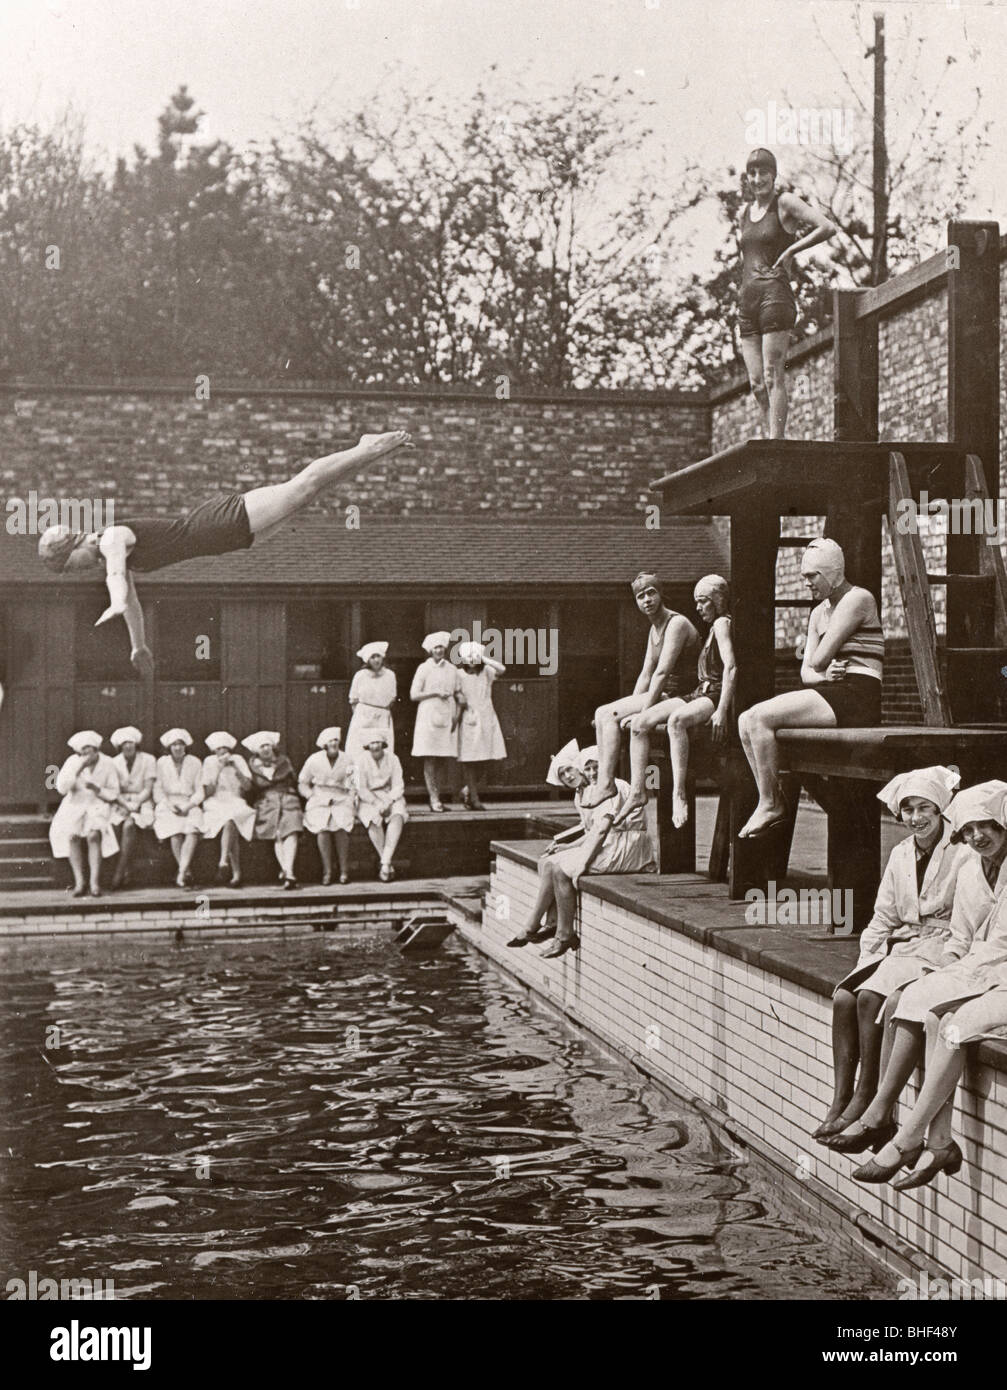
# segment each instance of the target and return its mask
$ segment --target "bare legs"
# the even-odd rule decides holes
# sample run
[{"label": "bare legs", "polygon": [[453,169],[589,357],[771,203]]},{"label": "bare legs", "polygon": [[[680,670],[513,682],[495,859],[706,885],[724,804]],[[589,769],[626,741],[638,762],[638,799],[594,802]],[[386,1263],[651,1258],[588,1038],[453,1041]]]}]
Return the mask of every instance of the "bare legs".
[{"label": "bare legs", "polygon": [[178,871],[176,879],[176,885],[183,888],[190,886],[190,879],[189,870],[200,836],[195,831],[182,834],[171,835],[170,840],[172,852],[175,859]]},{"label": "bare legs", "polygon": [[752,393],[758,406],[764,437],[775,439],[784,439],[789,407],[785,367],[790,338],[789,329],[741,339],[741,347]]},{"label": "bare legs", "polygon": [[619,820],[647,801],[645,781],[650,749],[650,732],[665,722],[674,709],[683,703],[677,698],[660,701],[645,711],[646,694],[630,696],[598,708],[595,713],[595,729],[598,740],[599,764],[597,783],[583,802],[585,809],[596,806],[616,793],[615,776],[622,735],[621,720],[636,715],[630,741],[631,775],[631,797]]},{"label": "bare legs", "polygon": [[835,715],[826,701],[812,689],[805,689],[776,696],[753,706],[738,717],[739,736],[756,782],[759,796],[756,809],[739,833],[740,838],[761,834],[784,815],[785,805],[779,780],[779,752],[776,739],[777,729],[788,727],[836,727]]},{"label": "bare legs", "polygon": [[229,821],[222,827],[219,866],[221,870],[225,870],[229,865],[231,872],[230,886],[236,887],[240,885],[241,880],[240,863],[240,842],[239,833],[236,825],[233,821]]},{"label": "bare legs", "polygon": [[[89,885],[91,896],[100,896],[101,838],[100,832],[92,832],[86,836],[73,836],[69,842],[69,860],[74,878],[73,896],[83,896]],[[85,884],[85,873],[89,882]]]},{"label": "bare legs", "polygon": [[464,783],[461,792],[463,803],[468,805],[470,809],[479,810],[484,809],[480,798],[478,780],[480,769],[480,764],[475,762],[466,762],[462,764]]},{"label": "bare legs", "polygon": [[243,494],[249,525],[253,535],[261,541],[271,534],[291,516],[314,500],[321,492],[333,486],[344,477],[397,448],[411,443],[406,431],[393,431],[383,434],[363,436],[356,447],[317,459],[285,482],[257,488]]},{"label": "bare legs", "polygon": [[442,769],[446,773],[446,765],[452,760],[446,757],[440,757],[428,756],[423,759],[423,774],[431,810],[440,812],[444,809],[441,799],[441,791]]},{"label": "bare legs", "polygon": [[691,732],[709,723],[715,710],[713,702],[705,696],[689,702],[675,701],[667,726],[673,783],[673,823],[676,829],[686,824],[688,816],[687,783]]}]

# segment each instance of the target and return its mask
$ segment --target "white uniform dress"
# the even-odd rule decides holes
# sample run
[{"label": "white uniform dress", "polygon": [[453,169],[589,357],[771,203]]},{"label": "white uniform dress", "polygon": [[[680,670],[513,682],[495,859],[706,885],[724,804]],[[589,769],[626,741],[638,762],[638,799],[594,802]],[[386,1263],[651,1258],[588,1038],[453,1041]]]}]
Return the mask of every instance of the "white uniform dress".
[{"label": "white uniform dress", "polygon": [[255,808],[248,801],[239,778],[239,773],[246,778],[245,789],[251,787],[251,774],[244,757],[232,753],[232,764],[222,765],[217,754],[212,754],[203,760],[201,778],[205,797],[201,806],[204,839],[216,838],[227,823],[233,822],[244,839],[251,840],[255,822]]},{"label": "white uniform dress", "polygon": [[[203,822],[200,805],[204,796],[201,761],[194,755],[187,753],[179,766],[169,755],[165,754],[157,759],[154,791],[155,811],[153,828],[158,839],[165,840],[176,834],[201,833]],[[181,816],[172,810],[169,801],[189,801],[196,797],[196,804]]]},{"label": "white uniform dress", "polygon": [[981,869],[979,857],[974,855],[961,870],[952,919],[952,936],[946,950],[957,957],[956,963],[933,971],[906,988],[895,1011],[894,1018],[914,1022],[924,1022],[929,1011],[941,1013],[947,1005],[979,996],[1001,984],[1007,984],[1007,914],[1004,910],[1004,890],[1007,885],[1007,858],[1001,866],[995,890],[991,892]]},{"label": "white uniform dress", "polygon": [[[100,752],[94,768],[82,769],[82,756],[74,753],[66,760],[57,776],[56,787],[63,797],[49,828],[49,838],[54,858],[68,858],[71,838],[85,837],[94,832],[100,833],[102,857],[108,858],[118,852],[118,842],[112,826],[113,802],[120,792],[118,775],[111,758]],[[86,781],[94,783],[100,790],[96,793],[85,786]]]},{"label": "white uniform dress", "polygon": [[359,800],[357,815],[365,827],[374,822],[386,822],[392,815],[401,815],[404,821],[409,819],[404,794],[404,780],[401,762],[397,756],[386,752],[380,768],[370,752],[365,749],[359,756],[356,763],[356,775]]},{"label": "white uniform dress", "polygon": [[[156,761],[152,753],[137,750],[131,769],[127,767],[125,757],[121,752],[113,756],[111,760],[117,771],[121,787],[122,799],[131,808],[129,817],[137,828],[148,828],[152,826],[154,817],[154,804],[149,796],[141,803],[139,797],[156,774]],[[127,819],[125,810],[113,808],[112,823],[117,826]]]},{"label": "white uniform dress", "polygon": [[367,666],[354,673],[349,692],[349,699],[353,710],[343,751],[353,761],[366,744],[367,738],[377,732],[384,734],[388,741],[388,753],[394,753],[394,733],[391,708],[397,697],[397,680],[394,672],[384,667],[377,675]]},{"label": "white uniform dress", "polygon": [[298,787],[301,797],[305,799],[304,828],[314,834],[324,831],[352,831],[355,818],[356,786],[356,772],[354,764],[345,753],[340,752],[332,764],[324,748],[307,757],[299,775]]},{"label": "white uniform dress", "polygon": [[497,674],[492,668],[485,666],[473,673],[463,669],[459,671],[460,690],[466,702],[460,721],[458,757],[460,762],[482,762],[506,759],[507,754],[506,745],[492,699],[492,686]]},{"label": "white uniform dress", "polygon": [[[856,967],[836,987],[854,990],[866,989],[887,996],[921,977],[937,966],[951,937],[954,894],[961,868],[978,857],[966,845],[950,843],[951,827],[946,823],[925,870],[921,890],[917,889],[916,843],[911,835],[893,847],[876,896],[873,917],[860,937],[860,954]],[[891,933],[905,925],[919,930],[915,939],[897,942],[886,956],[886,946]]]},{"label": "white uniform dress", "polygon": [[[620,825],[610,827],[605,839],[587,871],[591,874],[616,874],[640,872],[656,872],[657,867],[652,843],[646,828],[645,808],[639,807]],[[617,816],[630,795],[630,786],[618,777],[615,781],[617,793],[597,806],[586,810],[577,806],[585,822],[585,832],[589,836],[604,816]],[[559,851],[550,858],[571,878],[582,871],[585,855],[583,847],[579,845]]]},{"label": "white uniform dress", "polygon": [[417,669],[411,687],[411,698],[415,700],[423,693],[433,693],[436,697],[418,702],[411,754],[416,757],[458,757],[458,732],[450,727],[457,711],[454,695],[460,689],[458,668],[445,658],[439,664],[429,657]]}]

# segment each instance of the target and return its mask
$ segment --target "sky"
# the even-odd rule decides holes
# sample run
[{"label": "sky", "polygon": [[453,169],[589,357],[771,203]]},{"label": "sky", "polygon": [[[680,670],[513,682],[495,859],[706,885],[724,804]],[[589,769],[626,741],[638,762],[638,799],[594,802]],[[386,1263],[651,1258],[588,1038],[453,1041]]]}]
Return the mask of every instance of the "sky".
[{"label": "sky", "polygon": [[[908,50],[900,35],[907,20],[925,44],[920,79],[932,82],[949,53],[956,59],[941,90],[942,107],[952,115],[969,107],[978,88],[982,116],[993,122],[990,152],[976,181],[975,214],[992,209],[1007,220],[1007,108],[1002,87],[1007,64],[1007,0],[914,0],[857,7],[846,0],[479,0],[0,0],[0,125],[22,120],[50,121],[69,105],[84,119],[89,143],[104,162],[154,140],[156,116],[173,90],[184,81],[207,116],[203,131],[241,147],[290,130],[313,109],[322,114],[366,100],[393,67],[408,85],[463,96],[494,63],[503,88],[521,76],[533,86],[559,88],[580,74],[617,74],[640,95],[656,100],[656,130],[673,162],[690,157],[718,172],[745,157],[753,111],[768,112],[770,102],[820,109],[850,109],[854,135],[869,132],[869,118],[845,95],[839,68],[845,65],[869,100],[870,66],[863,45],[875,10],[886,14],[892,125],[906,137],[915,122],[906,94],[913,81],[897,67]],[[784,173],[788,150],[776,142]]]}]

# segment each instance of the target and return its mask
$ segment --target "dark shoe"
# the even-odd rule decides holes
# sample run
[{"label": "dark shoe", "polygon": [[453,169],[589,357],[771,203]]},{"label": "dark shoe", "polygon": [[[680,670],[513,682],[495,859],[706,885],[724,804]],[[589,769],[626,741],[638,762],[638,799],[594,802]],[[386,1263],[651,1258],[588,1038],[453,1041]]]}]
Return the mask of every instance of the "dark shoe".
[{"label": "dark shoe", "polygon": [[383,882],[390,882],[393,876],[393,872],[391,866],[382,864],[379,870],[379,879]]},{"label": "dark shoe", "polygon": [[824,1140],[825,1145],[837,1153],[860,1154],[870,1149],[876,1152],[894,1138],[897,1128],[894,1122],[887,1122],[877,1126],[861,1126],[860,1132],[852,1134],[840,1133]]},{"label": "dark shoe", "polygon": [[69,890],[72,897],[77,898],[85,896],[88,890],[86,884],[80,884]]},{"label": "dark shoe", "polygon": [[579,949],[579,938],[575,933],[564,939],[556,939],[550,947],[540,953],[540,958],[552,959],[562,956],[566,951],[571,950],[575,951]]},{"label": "dark shoe", "polygon": [[486,808],[484,804],[479,800],[471,801],[470,809],[477,812],[485,812]]},{"label": "dark shoe", "polygon": [[340,873],[339,877],[339,881],[340,885],[344,885],[350,883],[350,877],[348,873]]},{"label": "dark shoe", "polygon": [[228,863],[219,864],[218,866],[217,878],[219,883],[225,883],[228,879],[231,871]]},{"label": "dark shoe", "polygon": [[240,873],[235,873],[229,881],[229,887],[236,888],[242,885],[242,879]]},{"label": "dark shoe", "polygon": [[300,887],[299,883],[295,878],[289,877],[285,877],[282,886],[284,891],[296,890]]},{"label": "dark shoe", "polygon": [[904,1191],[928,1184],[943,1171],[950,1176],[956,1174],[962,1166],[963,1154],[956,1142],[952,1142],[944,1148],[926,1150],[931,1154],[931,1160],[922,1168],[912,1172],[895,1181],[892,1185],[896,1190]]},{"label": "dark shoe", "polygon": [[505,943],[508,948],[521,948],[535,942],[535,936],[519,935],[510,939]]},{"label": "dark shoe", "polygon": [[847,1127],[840,1117],[824,1120],[816,1129],[811,1132],[811,1137],[822,1143],[831,1136],[840,1134]]},{"label": "dark shoe", "polygon": [[878,1184],[889,1181],[899,1169],[906,1166],[912,1169],[925,1149],[922,1141],[906,1152],[895,1145],[899,1153],[899,1158],[894,1164],[881,1164],[874,1158],[853,1172],[852,1176],[855,1181],[867,1184]]}]

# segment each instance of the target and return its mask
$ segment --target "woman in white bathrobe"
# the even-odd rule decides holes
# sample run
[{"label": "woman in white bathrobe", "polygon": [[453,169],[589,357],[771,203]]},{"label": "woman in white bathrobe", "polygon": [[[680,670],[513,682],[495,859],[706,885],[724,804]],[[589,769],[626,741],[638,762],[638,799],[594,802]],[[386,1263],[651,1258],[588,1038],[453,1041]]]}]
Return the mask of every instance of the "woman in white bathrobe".
[{"label": "woman in white bathrobe", "polygon": [[358,816],[379,856],[379,877],[384,883],[395,877],[392,861],[408,816],[405,798],[403,770],[399,758],[388,749],[385,734],[377,730],[356,761],[356,783],[359,797]]},{"label": "woman in white bathrobe", "polygon": [[113,809],[112,822],[118,829],[120,840],[120,850],[112,884],[114,890],[128,885],[130,866],[135,849],[138,831],[152,827],[154,815],[153,788],[156,775],[156,763],[153,755],[138,748],[143,736],[136,726],[124,726],[111,733],[109,741],[117,751],[112,760],[119,777],[121,792],[119,805]]},{"label": "woman in white bathrobe", "polygon": [[177,868],[176,886],[190,889],[193,885],[190,865],[203,828],[201,809],[204,793],[201,761],[187,751],[192,745],[192,736],[183,727],[166,730],[159,742],[168,751],[156,761],[154,831],[159,840],[169,840]]},{"label": "woman in white bathrobe", "polygon": [[203,761],[201,774],[204,796],[201,809],[204,839],[213,839],[220,835],[218,878],[232,887],[241,886],[240,837],[251,841],[255,822],[255,810],[247,798],[252,785],[251,772],[244,758],[233,752],[237,739],[227,731],[214,731],[203,740],[210,753]]},{"label": "woman in white bathrobe", "polygon": [[834,1094],[828,1113],[812,1136],[821,1141],[844,1130],[864,1112],[877,1090],[883,1031],[879,1015],[888,996],[935,967],[950,936],[953,899],[959,871],[972,852],[964,845],[951,843],[951,826],[942,818],[959,784],[958,770],[935,766],[898,774],[877,796],[913,833],[893,848],[879,886],[872,918],[861,936],[857,966],[837,985],[833,998],[832,1040],[834,1065]]},{"label": "woman in white bathrobe", "polygon": [[461,792],[462,805],[469,809],[480,811],[484,809],[479,793],[478,777],[481,765],[490,761],[504,760],[508,754],[492,696],[493,683],[507,668],[487,655],[484,645],[474,642],[465,642],[458,648],[458,657],[462,667],[459,673],[459,702],[462,707],[459,725],[458,759],[462,767],[464,782]]},{"label": "woman in white bathrobe", "polygon": [[[100,752],[101,734],[87,729],[74,734],[68,741],[73,753],[64,763],[57,776],[56,788],[63,798],[49,827],[50,843],[54,857],[69,859],[74,878],[72,897],[83,897],[89,888],[91,897],[101,896],[100,877],[101,860],[115,854],[118,846],[112,823],[113,809],[120,795],[119,779],[111,758]],[[89,874],[89,884],[85,882],[85,871]]]},{"label": "woman in white bathrobe", "polygon": [[[949,805],[947,815],[955,844],[963,840],[974,853],[960,869],[956,886],[949,937],[934,969],[889,998],[884,1015],[896,1020],[891,1049],[876,1095],[860,1118],[844,1131],[827,1139],[828,1146],[841,1152],[860,1153],[869,1148],[889,1154],[884,1163],[866,1165],[867,1170],[884,1174],[858,1179],[866,1181],[886,1181],[892,1157],[890,1144],[897,1130],[890,1117],[898,1097],[923,1054],[923,1024],[932,1005],[943,997],[956,998],[954,988],[948,993],[948,974],[983,941],[983,929],[994,906],[1007,888],[1007,782],[988,781],[960,792]],[[920,1155],[908,1154],[897,1160],[891,1174],[906,1161],[911,1168]]]},{"label": "woman in white bathrobe", "polygon": [[305,801],[304,828],[315,835],[323,868],[322,883],[327,886],[333,881],[333,839],[338,856],[340,884],[349,883],[349,842],[355,819],[356,805],[356,774],[354,764],[346,754],[340,751],[341,729],[331,725],[319,733],[316,742],[317,751],[308,757],[301,769],[298,781],[298,792]]},{"label": "woman in white bathrobe", "polygon": [[417,669],[410,689],[410,698],[418,704],[411,755],[423,759],[424,778],[432,812],[443,812],[440,783],[442,771],[446,771],[446,763],[457,758],[460,683],[458,669],[446,658],[451,633],[441,631],[427,635],[422,644],[429,657]]},{"label": "woman in white bathrobe", "polygon": [[385,641],[376,641],[364,645],[356,654],[365,665],[353,675],[348,696],[352,712],[344,748],[345,755],[354,762],[373,734],[379,732],[385,734],[389,753],[394,753],[394,730],[391,710],[397,699],[397,679],[394,672],[384,664],[389,644]]}]

